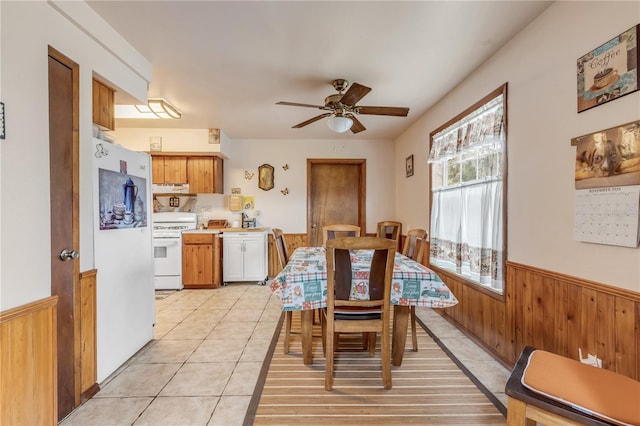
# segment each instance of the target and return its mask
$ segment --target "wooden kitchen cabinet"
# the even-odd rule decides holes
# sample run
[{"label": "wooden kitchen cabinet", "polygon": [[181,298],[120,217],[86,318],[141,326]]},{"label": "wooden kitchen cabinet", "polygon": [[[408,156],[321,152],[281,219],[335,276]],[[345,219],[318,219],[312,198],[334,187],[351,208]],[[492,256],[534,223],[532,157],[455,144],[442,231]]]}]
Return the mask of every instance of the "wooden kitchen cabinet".
[{"label": "wooden kitchen cabinet", "polygon": [[207,233],[184,233],[182,237],[183,244],[182,257],[182,280],[184,288],[191,289],[214,289],[219,287],[221,282],[221,263],[220,240],[217,234]]},{"label": "wooden kitchen cabinet", "polygon": [[193,193],[223,193],[223,160],[218,157],[206,157],[188,157],[187,164],[187,177],[189,185],[189,191]]},{"label": "wooden kitchen cabinet", "polygon": [[152,183],[159,184],[181,184],[188,183],[187,174],[187,156],[152,156]]},{"label": "wooden kitchen cabinet", "polygon": [[189,193],[223,193],[223,159],[217,156],[182,153],[178,155],[169,155],[165,154],[151,153],[152,157],[152,183],[157,184],[180,184],[189,183]]},{"label": "wooden kitchen cabinet", "polygon": [[114,90],[100,82],[93,79],[93,122],[103,129],[111,130],[115,130],[114,107]]}]

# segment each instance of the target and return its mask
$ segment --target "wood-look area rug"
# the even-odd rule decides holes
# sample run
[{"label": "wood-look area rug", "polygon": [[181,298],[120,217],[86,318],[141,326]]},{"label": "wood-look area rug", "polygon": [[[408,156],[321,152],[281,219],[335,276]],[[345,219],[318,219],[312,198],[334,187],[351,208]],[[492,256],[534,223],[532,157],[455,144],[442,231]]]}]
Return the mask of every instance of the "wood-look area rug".
[{"label": "wood-look area rug", "polygon": [[[361,351],[361,335],[344,335],[340,337],[339,350],[336,354],[334,390],[324,391],[325,359],[323,355],[319,327],[315,327],[313,343],[314,360],[312,365],[303,365],[300,334],[292,334],[289,354],[283,354],[284,328],[280,319],[279,329],[266,359],[244,422],[245,425],[298,425],[327,424],[380,425],[402,424],[445,425],[506,425],[504,406],[444,347],[432,333],[418,327],[418,352],[412,352],[410,329],[407,336],[407,344],[402,365],[392,368],[393,388],[386,391],[382,385],[379,346],[375,357],[369,357],[368,351]],[[293,314],[293,330],[299,330],[300,315]]]}]

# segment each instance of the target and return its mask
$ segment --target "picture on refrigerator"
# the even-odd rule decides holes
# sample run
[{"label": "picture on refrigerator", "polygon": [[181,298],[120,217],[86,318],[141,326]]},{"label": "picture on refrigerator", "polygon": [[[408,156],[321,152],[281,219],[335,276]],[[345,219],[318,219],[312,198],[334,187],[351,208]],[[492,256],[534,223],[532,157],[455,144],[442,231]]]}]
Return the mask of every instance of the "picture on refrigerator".
[{"label": "picture on refrigerator", "polygon": [[145,178],[130,175],[126,173],[126,164],[123,168],[121,163],[121,173],[100,168],[99,173],[99,215],[100,230],[105,230],[129,228],[147,227],[147,208],[145,204],[147,183]]}]

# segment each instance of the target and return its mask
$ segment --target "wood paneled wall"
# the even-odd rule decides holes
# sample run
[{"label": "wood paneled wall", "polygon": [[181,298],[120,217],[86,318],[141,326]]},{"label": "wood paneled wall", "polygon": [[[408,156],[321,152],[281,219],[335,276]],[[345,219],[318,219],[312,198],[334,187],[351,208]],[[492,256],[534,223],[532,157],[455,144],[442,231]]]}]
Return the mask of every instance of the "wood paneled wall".
[{"label": "wood paneled wall", "polygon": [[57,425],[57,295],[37,301],[0,313],[0,425]]},{"label": "wood paneled wall", "polygon": [[[497,297],[466,283],[452,274],[438,270],[439,275],[460,301],[455,307],[435,310],[450,320],[496,357],[512,367],[523,348],[529,345],[575,359],[579,357],[577,348],[582,348],[584,358],[589,352],[602,359],[603,367],[640,381],[640,293],[630,291],[513,262],[507,262],[507,270],[504,297]],[[306,234],[286,234],[285,239],[291,254],[295,248],[307,245]],[[279,272],[275,249],[271,236],[269,242],[269,275],[274,276]],[[427,267],[429,248],[427,245],[423,262]]]},{"label": "wood paneled wall", "polygon": [[92,397],[99,389],[97,382],[97,314],[96,310],[97,282],[97,270],[93,270],[85,271],[80,274],[81,300],[81,322],[80,326],[81,352],[80,374],[81,376],[81,400],[83,401]]},{"label": "wood paneled wall", "polygon": [[439,275],[460,301],[459,305],[438,311],[465,330],[497,357],[510,365],[514,365],[523,347],[528,345],[575,359],[579,359],[578,348],[582,348],[583,358],[589,353],[602,359],[603,367],[640,381],[640,294],[634,292],[508,261],[504,300],[494,297],[459,280],[453,275],[437,270]]}]

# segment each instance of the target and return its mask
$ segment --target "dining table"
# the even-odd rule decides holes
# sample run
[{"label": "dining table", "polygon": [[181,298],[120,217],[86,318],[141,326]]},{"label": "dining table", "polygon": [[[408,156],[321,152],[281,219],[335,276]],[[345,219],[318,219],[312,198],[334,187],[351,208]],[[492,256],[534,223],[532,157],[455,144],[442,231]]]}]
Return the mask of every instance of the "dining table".
[{"label": "dining table", "polygon": [[[283,311],[301,311],[301,334],[303,359],[304,365],[313,363],[312,350],[312,333],[314,309],[326,308],[327,296],[327,279],[326,252],[324,247],[299,247],[293,253],[282,271],[272,279],[269,285],[272,292],[280,299]],[[410,306],[420,306],[434,308],[444,308],[456,305],[458,301],[451,291],[434,271],[396,251],[391,288],[391,298],[390,302],[393,307],[392,346],[392,362],[396,367],[402,364],[406,340]],[[351,250],[354,275],[351,298],[368,298],[368,280],[363,271],[367,269],[373,255],[373,250]]]}]

